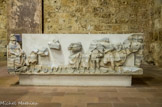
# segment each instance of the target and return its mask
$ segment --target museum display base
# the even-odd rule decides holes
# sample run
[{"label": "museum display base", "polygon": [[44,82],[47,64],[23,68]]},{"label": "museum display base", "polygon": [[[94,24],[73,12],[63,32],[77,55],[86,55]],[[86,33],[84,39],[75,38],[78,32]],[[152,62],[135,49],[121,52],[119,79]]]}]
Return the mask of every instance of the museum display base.
[{"label": "museum display base", "polygon": [[62,86],[131,86],[132,80],[132,76],[127,76],[129,75],[124,76],[124,75],[108,76],[97,75],[93,76],[92,75],[90,76],[81,76],[69,75],[71,76],[63,75],[35,75],[33,74],[29,75],[25,75],[21,74],[23,75],[19,75],[19,84],[22,85],[45,85]]}]

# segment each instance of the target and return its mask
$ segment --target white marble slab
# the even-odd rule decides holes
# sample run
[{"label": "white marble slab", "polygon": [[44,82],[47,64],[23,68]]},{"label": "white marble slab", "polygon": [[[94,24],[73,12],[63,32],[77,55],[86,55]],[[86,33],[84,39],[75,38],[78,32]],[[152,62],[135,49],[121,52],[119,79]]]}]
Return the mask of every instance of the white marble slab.
[{"label": "white marble slab", "polygon": [[[23,34],[22,37],[22,48],[25,52],[28,57],[32,50],[36,49],[40,49],[44,47],[47,47],[49,51],[49,56],[47,57],[41,57],[38,64],[48,66],[52,66],[56,67],[62,65],[67,65],[68,63],[68,58],[70,54],[69,50],[68,52],[68,47],[71,43],[80,42],[82,43],[83,48],[83,52],[89,51],[88,50],[90,43],[94,40],[98,40],[107,37],[109,38],[110,42],[114,44],[123,43],[123,41],[127,39],[131,34]],[[48,45],[48,42],[52,42],[54,38],[60,41],[61,45],[61,51],[50,49]],[[127,60],[125,64],[127,66],[134,66],[134,55],[132,55],[128,57]]]},{"label": "white marble slab", "polygon": [[20,85],[46,85],[63,86],[131,86],[132,82],[132,76],[121,76],[123,75],[119,76],[66,76],[50,75],[19,75],[19,81]]}]

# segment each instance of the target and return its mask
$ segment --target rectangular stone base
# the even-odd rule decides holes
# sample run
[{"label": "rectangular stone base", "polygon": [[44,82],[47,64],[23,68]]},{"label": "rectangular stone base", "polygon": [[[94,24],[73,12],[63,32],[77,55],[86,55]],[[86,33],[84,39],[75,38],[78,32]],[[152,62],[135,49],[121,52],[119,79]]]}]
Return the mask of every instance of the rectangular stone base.
[{"label": "rectangular stone base", "polygon": [[60,76],[56,75],[19,75],[19,84],[22,85],[45,85],[62,86],[131,86],[132,80],[132,76],[68,76],[58,75]]}]

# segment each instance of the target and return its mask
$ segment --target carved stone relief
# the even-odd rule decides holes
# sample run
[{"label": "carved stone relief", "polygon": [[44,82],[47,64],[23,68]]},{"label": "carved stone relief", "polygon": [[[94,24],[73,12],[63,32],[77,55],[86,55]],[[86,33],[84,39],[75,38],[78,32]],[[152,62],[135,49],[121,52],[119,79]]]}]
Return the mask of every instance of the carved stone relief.
[{"label": "carved stone relief", "polygon": [[16,38],[12,33],[10,37],[10,42],[9,42],[7,50],[8,54],[8,68],[12,70],[15,70],[19,68],[24,65],[25,59],[25,54],[22,50],[19,43],[18,43]]},{"label": "carved stone relief", "polygon": [[34,50],[31,52],[29,57],[28,58],[29,65],[34,65],[38,64],[38,54],[39,50],[35,49],[37,50]]},{"label": "carved stone relief", "polygon": [[39,50],[38,55],[42,56],[40,57],[45,57],[49,55],[48,48],[43,48]]},{"label": "carved stone relief", "polygon": [[69,52],[70,51],[69,61],[70,67],[74,68],[75,69],[79,69],[80,67],[82,55],[81,50],[82,52],[82,46],[80,42],[76,43],[71,43],[69,47],[68,48]]},{"label": "carved stone relief", "polygon": [[48,44],[51,49],[53,49],[60,50],[61,48],[61,46],[59,40],[53,40],[53,42],[49,42]]},{"label": "carved stone relief", "polygon": [[[61,46],[62,48],[61,43],[57,40],[53,40],[52,42],[48,42],[47,45],[48,48],[45,47],[40,49],[36,49],[30,52],[31,53],[27,56],[23,51],[20,46],[16,41],[15,35],[11,35],[10,42],[8,46],[8,68],[18,72],[20,73],[29,74],[83,74],[131,74],[129,75],[138,74],[142,74],[142,70],[140,67],[143,57],[143,38],[142,34],[132,34],[132,35],[128,37],[125,41],[117,43],[111,43],[111,42],[108,37],[105,37],[101,39],[92,40],[88,47],[88,50],[84,51],[83,44],[80,42],[76,42],[70,43],[67,50],[69,51],[68,63],[67,65],[51,66],[41,65],[39,62],[39,58],[42,57],[46,57],[50,59],[50,54],[53,54],[51,50],[57,50],[62,51]],[[130,55],[134,56],[133,62],[134,60],[134,66],[127,66],[124,64],[128,61],[127,60]],[[53,53],[56,54],[58,53]]]}]

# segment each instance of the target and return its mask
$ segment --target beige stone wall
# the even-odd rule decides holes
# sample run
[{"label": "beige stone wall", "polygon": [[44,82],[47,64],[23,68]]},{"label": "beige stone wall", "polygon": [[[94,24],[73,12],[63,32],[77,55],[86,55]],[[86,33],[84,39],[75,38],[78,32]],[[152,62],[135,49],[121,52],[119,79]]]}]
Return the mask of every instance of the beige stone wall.
[{"label": "beige stone wall", "polygon": [[7,0],[0,0],[0,61],[6,58],[7,57],[3,57],[6,55],[6,51],[7,39]]},{"label": "beige stone wall", "polygon": [[13,33],[14,34],[31,33],[41,33],[42,31],[42,0],[9,0],[8,7],[8,17],[9,21],[8,32],[9,34]]},{"label": "beige stone wall", "polygon": [[152,0],[44,0],[44,29],[45,33],[89,33],[87,32],[94,33],[128,33],[145,32],[149,30],[151,30],[152,24],[152,15],[151,17],[152,11],[152,7],[153,3]]},{"label": "beige stone wall", "polygon": [[146,55],[145,60],[150,63],[152,62],[153,63],[158,66],[162,66],[162,1],[160,0],[154,0],[153,13],[153,20],[152,18],[153,22],[153,26],[152,31],[149,35],[146,35],[145,40],[146,40],[145,43],[146,44],[145,55]]}]

